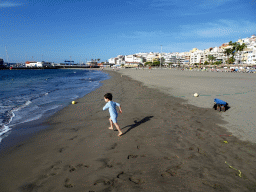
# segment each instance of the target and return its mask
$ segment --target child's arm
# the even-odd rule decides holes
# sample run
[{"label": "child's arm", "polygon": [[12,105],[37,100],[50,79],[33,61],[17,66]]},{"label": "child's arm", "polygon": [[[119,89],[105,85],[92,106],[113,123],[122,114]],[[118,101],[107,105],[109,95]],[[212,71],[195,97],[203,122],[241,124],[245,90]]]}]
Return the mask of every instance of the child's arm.
[{"label": "child's arm", "polygon": [[119,107],[119,112],[122,114],[121,104]]},{"label": "child's arm", "polygon": [[108,103],[103,107],[103,110],[105,110],[109,108]]}]

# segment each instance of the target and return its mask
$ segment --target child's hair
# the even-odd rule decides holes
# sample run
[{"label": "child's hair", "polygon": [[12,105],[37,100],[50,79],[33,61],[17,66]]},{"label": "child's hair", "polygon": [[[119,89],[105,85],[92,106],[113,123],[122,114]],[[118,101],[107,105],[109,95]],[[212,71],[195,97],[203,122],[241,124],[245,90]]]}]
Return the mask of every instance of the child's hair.
[{"label": "child's hair", "polygon": [[110,93],[106,93],[104,96],[105,98],[110,100],[111,102],[112,98],[112,94]]}]

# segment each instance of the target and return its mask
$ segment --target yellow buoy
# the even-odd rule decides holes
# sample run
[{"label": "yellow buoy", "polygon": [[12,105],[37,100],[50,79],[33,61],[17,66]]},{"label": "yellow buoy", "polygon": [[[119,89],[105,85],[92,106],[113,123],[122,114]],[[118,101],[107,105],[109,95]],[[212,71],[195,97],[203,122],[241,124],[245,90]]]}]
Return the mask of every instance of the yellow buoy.
[{"label": "yellow buoy", "polygon": [[72,101],[72,104],[76,104],[76,102],[74,101]]}]

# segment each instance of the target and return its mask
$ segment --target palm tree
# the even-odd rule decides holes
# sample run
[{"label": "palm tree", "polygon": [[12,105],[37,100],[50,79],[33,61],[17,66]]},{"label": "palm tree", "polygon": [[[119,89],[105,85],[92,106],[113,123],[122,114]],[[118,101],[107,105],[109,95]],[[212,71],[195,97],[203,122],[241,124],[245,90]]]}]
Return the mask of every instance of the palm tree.
[{"label": "palm tree", "polygon": [[[247,47],[246,44],[243,43],[242,45],[239,44],[236,48],[236,50],[238,53],[242,51]],[[240,62],[240,56],[239,58],[239,64]]]},{"label": "palm tree", "polygon": [[236,51],[237,53],[240,45],[240,44],[236,42],[233,43],[231,40],[229,43],[230,46],[231,44],[232,48],[231,51],[232,49],[231,55],[232,53],[232,57],[233,59],[231,60],[234,60],[234,55],[235,57]]},{"label": "palm tree", "polygon": [[[234,44],[231,40],[229,43],[229,45],[233,46],[232,47],[232,52],[231,53],[233,56],[233,58],[236,52],[238,53],[242,51],[247,47],[246,44],[243,43],[242,46],[240,43],[234,42]],[[239,62],[240,64],[240,60],[239,58]]]},{"label": "palm tree", "polygon": [[212,55],[209,55],[207,56],[210,61],[212,61],[211,64],[213,61],[213,60],[217,59]]},{"label": "palm tree", "polygon": [[228,58],[229,61],[229,56],[232,52],[232,49],[228,48],[229,49],[225,49],[224,54],[226,54]]}]

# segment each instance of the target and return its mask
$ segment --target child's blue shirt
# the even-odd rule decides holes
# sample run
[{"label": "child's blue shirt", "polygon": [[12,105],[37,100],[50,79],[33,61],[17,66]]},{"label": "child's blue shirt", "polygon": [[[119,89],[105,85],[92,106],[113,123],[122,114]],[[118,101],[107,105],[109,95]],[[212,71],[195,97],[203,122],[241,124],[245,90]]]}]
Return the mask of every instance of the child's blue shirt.
[{"label": "child's blue shirt", "polygon": [[109,101],[103,108],[103,110],[109,109],[110,117],[113,118],[111,117],[116,118],[118,116],[117,109],[116,111],[116,106],[118,106],[119,108],[120,104],[112,101]]}]

